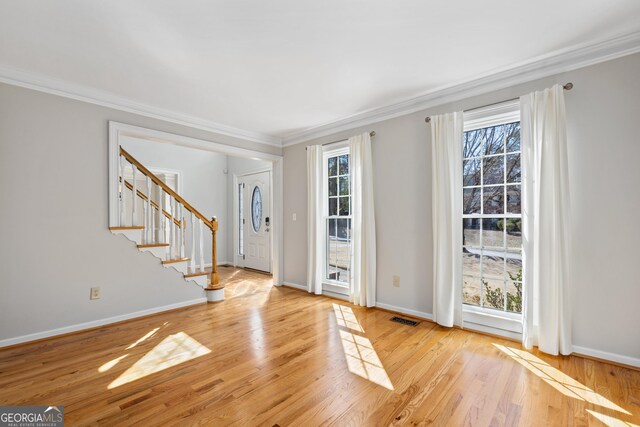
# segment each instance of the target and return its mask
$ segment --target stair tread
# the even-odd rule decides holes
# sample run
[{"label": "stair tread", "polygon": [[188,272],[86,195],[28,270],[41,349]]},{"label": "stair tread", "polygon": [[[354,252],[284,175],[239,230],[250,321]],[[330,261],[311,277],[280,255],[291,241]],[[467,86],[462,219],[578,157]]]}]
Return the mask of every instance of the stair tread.
[{"label": "stair tread", "polygon": [[186,277],[205,276],[211,275],[210,274],[210,273],[205,271],[206,272],[190,272],[183,275]]},{"label": "stair tread", "polygon": [[176,259],[164,260],[163,259],[162,264],[166,264],[182,262],[190,261],[190,258],[178,258]]},{"label": "stair tread", "polygon": [[158,247],[167,247],[170,245],[167,243],[155,243],[151,244],[140,244],[136,246],[139,248]]},{"label": "stair tread", "polygon": [[209,286],[203,289],[206,291],[219,290],[224,289],[224,285],[220,284],[218,284],[213,286],[209,285]]},{"label": "stair tread", "polygon": [[142,230],[146,227],[142,226],[117,226],[113,227],[109,227],[109,228],[111,231],[122,230]]}]

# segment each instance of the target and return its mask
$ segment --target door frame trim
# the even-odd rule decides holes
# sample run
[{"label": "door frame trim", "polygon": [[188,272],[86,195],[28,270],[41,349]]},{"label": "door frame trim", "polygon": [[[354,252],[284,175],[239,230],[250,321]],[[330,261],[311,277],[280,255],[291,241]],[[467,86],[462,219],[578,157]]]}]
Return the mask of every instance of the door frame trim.
[{"label": "door frame trim", "polygon": [[[240,178],[260,173],[269,172],[270,196],[269,208],[271,213],[271,218],[273,218],[274,208],[273,185],[274,177],[273,169],[269,167],[264,167],[239,174],[233,174],[233,257],[233,263],[234,267],[242,266],[244,268],[245,264],[239,262],[239,224],[238,220],[239,212],[238,186]],[[273,255],[275,250],[273,233],[270,233],[269,239],[270,249],[271,250],[270,259],[269,273],[272,273],[274,269],[274,259]]]},{"label": "door frame trim", "polygon": [[114,121],[109,121],[108,167],[109,199],[109,226],[117,226],[119,221],[118,202],[118,172],[120,137],[132,137],[154,142],[171,144],[239,157],[258,159],[272,162],[271,186],[272,204],[272,264],[273,284],[280,287],[284,280],[284,252],[283,248],[284,234],[283,201],[283,156],[190,137],[126,124]]}]

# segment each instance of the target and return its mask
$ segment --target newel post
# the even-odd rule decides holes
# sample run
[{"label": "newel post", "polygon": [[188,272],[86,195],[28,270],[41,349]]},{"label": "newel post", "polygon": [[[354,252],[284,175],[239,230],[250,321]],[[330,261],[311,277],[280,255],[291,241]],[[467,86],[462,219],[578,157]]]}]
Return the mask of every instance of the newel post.
[{"label": "newel post", "polygon": [[211,231],[212,229],[212,277],[211,286],[213,287],[219,283],[219,278],[217,264],[217,241],[216,237],[218,228],[218,222],[217,217],[214,216],[211,221],[212,226]]}]

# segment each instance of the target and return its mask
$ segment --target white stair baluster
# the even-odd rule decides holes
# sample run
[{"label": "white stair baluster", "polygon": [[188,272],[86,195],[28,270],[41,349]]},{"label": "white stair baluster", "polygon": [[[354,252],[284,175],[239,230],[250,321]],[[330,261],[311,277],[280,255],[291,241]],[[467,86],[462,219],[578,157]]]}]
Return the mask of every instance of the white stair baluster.
[{"label": "white stair baluster", "polygon": [[202,220],[199,219],[199,252],[200,258],[199,263],[200,271],[203,272],[205,271],[204,260],[203,239],[203,229],[204,225]]},{"label": "white stair baluster", "polygon": [[[158,242],[158,234],[157,227],[158,229],[157,223],[156,212],[155,214],[153,209],[150,214],[151,224],[151,242]],[[152,185],[152,192],[153,190],[153,183]]]},{"label": "white stair baluster", "polygon": [[[175,226],[174,254],[174,258],[179,258],[179,254],[180,252],[179,248],[180,244],[180,226],[174,222]],[[175,207],[175,216],[174,218],[179,221],[180,210],[180,205],[176,199],[174,199]]]},{"label": "white stair baluster", "polygon": [[144,228],[141,232],[141,241],[145,243],[150,243],[148,239],[148,233],[147,235],[146,231],[148,228],[148,208],[147,204],[143,204],[143,224]]},{"label": "white stair baluster", "polygon": [[145,217],[145,231],[146,239],[147,243],[153,243],[153,211],[151,203],[152,193],[152,182],[150,177],[147,177],[147,199]]},{"label": "white stair baluster", "polygon": [[174,226],[174,231],[172,253],[172,259],[178,258],[179,252],[179,235],[180,227],[174,222],[177,218],[178,214],[178,203],[174,196],[173,201],[172,208],[172,214],[173,218],[172,222]]},{"label": "white stair baluster", "polygon": [[159,222],[158,227],[159,225],[159,234],[158,243],[166,243],[165,224],[163,210],[165,203],[165,195],[164,191],[161,187],[159,190],[159,196],[158,200],[159,204],[158,214]]},{"label": "white stair baluster", "polygon": [[182,204],[181,203],[179,208],[180,224],[180,258],[185,258],[185,232],[186,222],[184,219],[184,208]]},{"label": "white stair baluster", "polygon": [[137,214],[137,167],[132,164],[132,226],[136,226],[138,221]]},{"label": "white stair baluster", "polygon": [[125,190],[124,192],[125,185],[125,181],[124,172],[126,159],[122,156],[120,156],[119,171],[120,186],[119,203],[119,218],[120,226],[125,226]]},{"label": "white stair baluster", "polygon": [[175,224],[173,220],[175,211],[175,199],[170,195],[170,201],[169,206],[170,204],[169,233],[169,242],[168,260],[173,259],[173,251],[175,243]]},{"label": "white stair baluster", "polygon": [[196,256],[195,249],[196,251],[195,242],[196,235],[195,232],[195,228],[196,220],[195,215],[192,211],[191,214],[191,248],[190,255],[191,259],[189,265],[192,272],[195,271],[195,260]]},{"label": "white stair baluster", "polygon": [[176,237],[175,244],[176,244],[175,251],[175,258],[180,258],[180,248],[181,234],[181,230],[180,221],[180,203],[176,201],[175,218],[178,222],[178,224],[176,224],[176,228],[175,230],[176,234],[175,239]]}]

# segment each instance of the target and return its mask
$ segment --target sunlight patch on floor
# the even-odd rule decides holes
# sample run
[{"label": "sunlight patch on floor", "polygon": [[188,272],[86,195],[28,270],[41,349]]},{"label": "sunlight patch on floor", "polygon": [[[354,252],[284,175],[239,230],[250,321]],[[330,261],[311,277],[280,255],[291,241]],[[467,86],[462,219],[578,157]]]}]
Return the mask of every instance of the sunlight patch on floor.
[{"label": "sunlight patch on floor", "polygon": [[250,345],[254,355],[257,358],[261,361],[265,359],[266,355],[265,352],[266,345],[267,347],[261,311],[254,307],[251,311],[251,315],[249,321],[251,326],[250,341]]},{"label": "sunlight patch on floor", "polygon": [[352,373],[390,390],[394,390],[393,386],[382,364],[369,339],[365,337],[353,334],[344,330],[340,330],[341,340],[349,371]]},{"label": "sunlight patch on floor", "polygon": [[149,332],[132,344],[130,345],[126,348],[127,350],[131,349],[135,347],[139,344],[143,342],[147,339],[154,335],[160,328],[158,327],[159,328],[155,328]]},{"label": "sunlight patch on floor", "polygon": [[239,268],[225,267],[221,267],[219,271],[221,283],[225,285],[224,294],[225,292],[225,299],[244,298],[250,298],[252,306],[262,307],[267,303],[270,298],[270,292],[272,288],[272,276],[260,273],[256,273]]},{"label": "sunlight patch on floor", "polygon": [[101,374],[109,370],[113,367],[123,359],[129,355],[127,354],[122,355],[122,356],[115,358],[99,367],[98,370]]},{"label": "sunlight patch on floor", "polygon": [[352,308],[334,303],[333,302],[333,307],[336,318],[337,324],[355,331],[364,333],[364,329],[362,328],[353,312]]},{"label": "sunlight patch on floor", "polygon": [[587,412],[594,417],[604,424],[609,427],[640,427],[636,424],[630,423],[608,415],[603,414],[587,409]]},{"label": "sunlight patch on floor", "polygon": [[204,346],[184,332],[180,332],[168,336],[129,368],[108,386],[108,390],[161,371],[185,362],[207,354],[211,352],[208,348]]},{"label": "sunlight patch on floor", "polygon": [[558,391],[569,397],[581,400],[626,414],[631,415],[630,413],[601,395],[595,392],[589,388],[545,362],[541,359],[528,352],[493,343],[493,345],[499,349],[546,382]]}]

